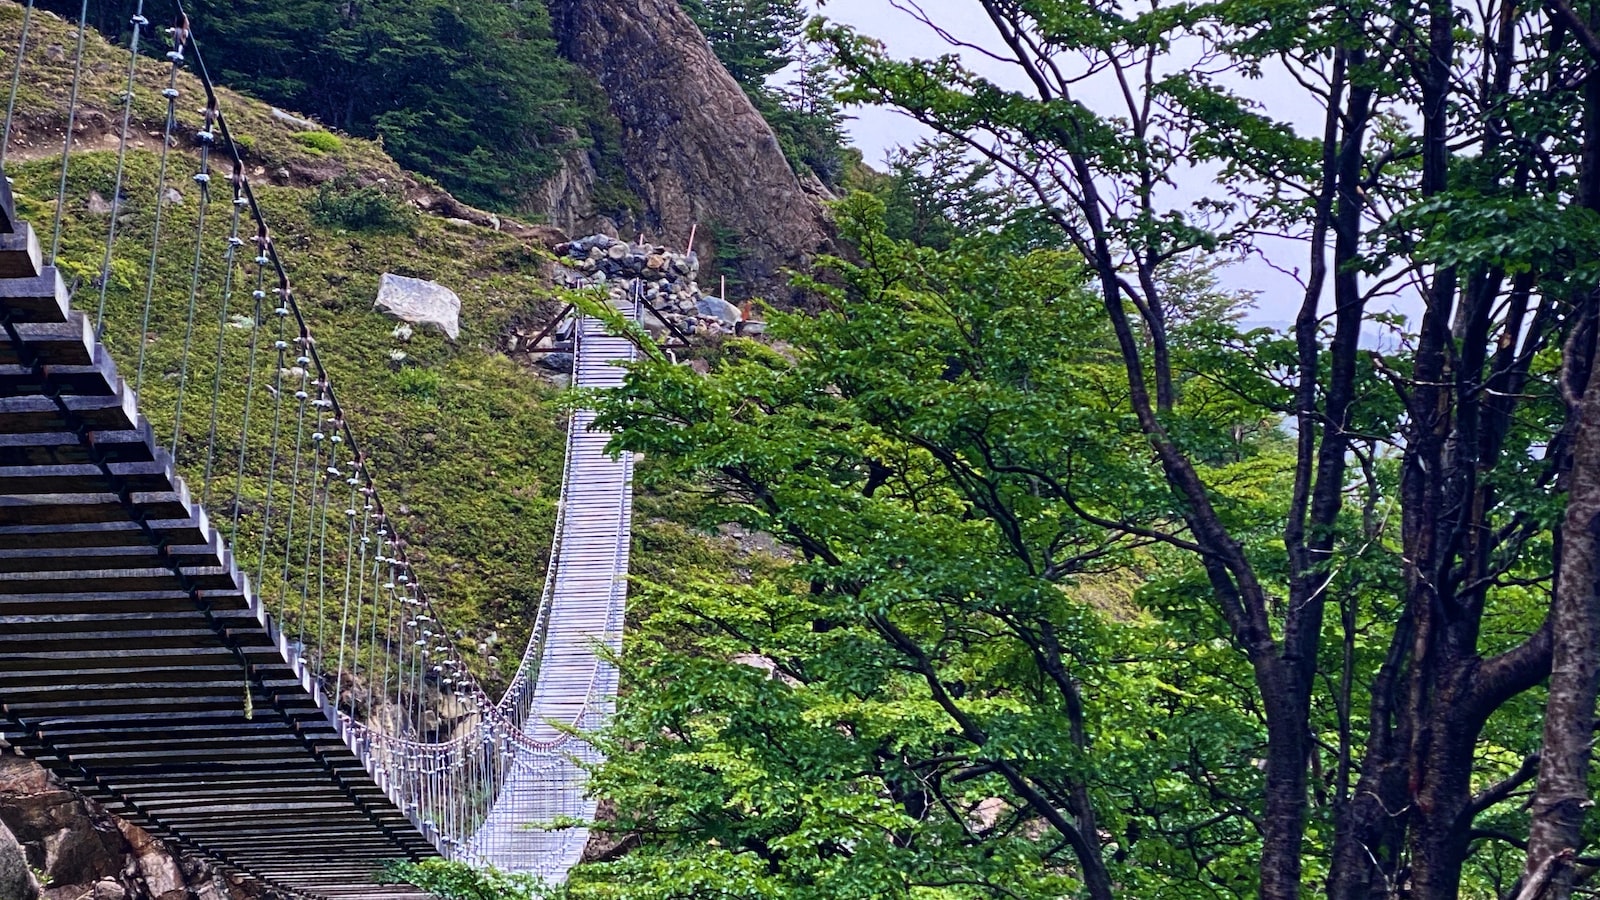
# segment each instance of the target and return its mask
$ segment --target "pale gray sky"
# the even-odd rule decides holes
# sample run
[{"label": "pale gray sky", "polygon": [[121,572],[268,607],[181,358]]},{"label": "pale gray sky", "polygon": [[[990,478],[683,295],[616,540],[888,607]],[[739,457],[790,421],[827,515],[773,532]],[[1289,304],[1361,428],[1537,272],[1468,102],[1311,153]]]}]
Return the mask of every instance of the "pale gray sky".
[{"label": "pale gray sky", "polygon": [[[813,8],[822,15],[883,41],[890,54],[898,58],[931,58],[952,52],[952,48],[936,33],[888,0],[812,0]],[[1292,320],[1303,293],[1295,278],[1262,260],[1253,258],[1237,262],[1222,273],[1225,287],[1257,293],[1257,309],[1252,319],[1271,321]],[[889,148],[911,145],[929,132],[905,116],[883,109],[851,109],[847,132],[870,164],[880,165]],[[1283,73],[1268,72],[1264,77],[1235,85],[1257,100],[1270,115],[1290,122],[1302,135],[1320,133],[1318,112],[1302,101],[1298,87]],[[916,0],[932,20],[958,38],[982,46],[998,46],[998,37],[975,0]],[[1174,175],[1178,187],[1165,199],[1173,207],[1185,207],[1205,196],[1216,196],[1222,188],[1208,171],[1192,170]],[[1019,71],[974,51],[961,52],[964,65],[997,83],[1025,88]],[[1113,82],[1102,82],[1103,90],[1096,92],[1095,78],[1080,85],[1077,100],[1110,115],[1122,101]],[[1263,242],[1275,265],[1292,270],[1305,267],[1305,249],[1294,242],[1270,239]],[[1419,311],[1413,297],[1391,301],[1393,308],[1413,316]],[[1188,65],[1182,44],[1175,47],[1168,68]]]},{"label": "pale gray sky", "polygon": [[[883,41],[894,56],[928,58],[950,53],[952,49],[930,29],[893,5],[891,0],[812,0],[821,15]],[[897,146],[909,146],[928,133],[921,126],[902,115],[881,109],[851,110],[856,119],[848,125],[849,134],[869,164],[881,164],[888,150]],[[963,38],[986,44],[996,36],[974,0],[922,0],[922,7],[942,27],[949,28]],[[992,61],[975,54],[967,54],[978,58],[967,60],[967,64],[987,76],[1003,83],[1015,75]]]}]

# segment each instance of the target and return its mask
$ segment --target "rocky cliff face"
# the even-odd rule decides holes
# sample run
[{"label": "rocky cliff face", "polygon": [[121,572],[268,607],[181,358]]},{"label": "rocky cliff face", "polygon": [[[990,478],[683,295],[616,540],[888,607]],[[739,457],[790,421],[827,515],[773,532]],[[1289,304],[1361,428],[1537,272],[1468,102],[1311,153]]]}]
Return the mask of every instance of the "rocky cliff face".
[{"label": "rocky cliff face", "polygon": [[38,764],[12,755],[0,742],[0,900],[260,900],[262,895],[214,874],[210,866],[198,858],[179,855],[145,831],[108,814],[96,804],[58,783]]},{"label": "rocky cliff face", "polygon": [[[749,292],[783,304],[792,300],[783,268],[801,266],[829,246],[829,229],[822,203],[828,192],[813,176],[797,177],[785,158],[772,130],[715,56],[702,34],[675,0],[553,0],[551,16],[564,53],[600,83],[622,128],[621,151],[631,185],[645,205],[639,225],[648,239],[683,247],[697,224],[696,248],[702,258],[729,260]],[[716,247],[718,234],[736,246]]]}]

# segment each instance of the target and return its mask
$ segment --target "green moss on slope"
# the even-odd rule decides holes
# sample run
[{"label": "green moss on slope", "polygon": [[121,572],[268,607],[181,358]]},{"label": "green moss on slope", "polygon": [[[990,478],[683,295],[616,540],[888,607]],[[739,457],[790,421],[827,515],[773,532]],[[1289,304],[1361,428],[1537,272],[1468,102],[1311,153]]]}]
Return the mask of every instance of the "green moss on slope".
[{"label": "green moss on slope", "polygon": [[[424,217],[403,231],[361,232],[319,226],[313,219],[314,190],[269,186],[259,190],[278,248],[340,400],[392,512],[399,513],[414,559],[466,651],[497,634],[500,646],[489,649],[506,671],[515,665],[542,583],[561,471],[563,413],[551,385],[495,351],[511,321],[549,316],[553,310],[540,252],[505,234]],[[187,384],[179,459],[196,494],[203,492],[208,430],[231,206],[225,193],[213,198],[208,213],[189,369],[182,365],[200,191],[188,180],[198,160],[188,153],[173,153],[168,185],[182,192],[182,201],[165,204],[142,376],[141,407],[161,437],[172,433],[179,382]],[[239,556],[250,566],[268,470],[259,435],[273,406],[263,386],[273,384],[275,321],[268,306],[259,328],[248,327],[255,266],[245,262],[236,272],[228,323],[220,329],[225,348],[218,419],[222,424],[210,512],[221,522],[230,520],[238,441],[234,435],[247,402],[253,402],[255,439],[245,467]],[[138,340],[156,211],[158,157],[143,149],[129,155],[110,282],[106,289],[105,337],[126,379],[137,379]],[[115,153],[98,151],[75,156],[70,172],[60,266],[78,284],[73,304],[93,316],[98,303],[97,280],[111,215],[89,212],[89,194],[113,197]],[[395,337],[396,320],[372,309],[381,273],[385,271],[439,281],[460,294],[462,334],[454,344],[432,329],[417,328],[407,341]],[[49,239],[59,167],[52,159],[12,166],[20,214]],[[248,395],[244,369],[252,334],[260,346],[254,399]],[[286,454],[293,422],[291,405],[284,419]],[[287,474],[287,455],[277,474],[280,487]]]}]

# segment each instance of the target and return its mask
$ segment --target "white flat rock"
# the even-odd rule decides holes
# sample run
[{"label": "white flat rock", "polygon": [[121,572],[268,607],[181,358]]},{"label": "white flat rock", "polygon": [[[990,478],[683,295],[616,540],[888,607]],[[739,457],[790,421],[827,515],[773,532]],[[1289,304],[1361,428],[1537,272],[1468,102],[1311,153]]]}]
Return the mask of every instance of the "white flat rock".
[{"label": "white flat rock", "polygon": [[374,308],[416,325],[429,325],[437,328],[453,341],[459,338],[460,299],[457,294],[435,282],[387,273],[381,276],[379,291]]}]

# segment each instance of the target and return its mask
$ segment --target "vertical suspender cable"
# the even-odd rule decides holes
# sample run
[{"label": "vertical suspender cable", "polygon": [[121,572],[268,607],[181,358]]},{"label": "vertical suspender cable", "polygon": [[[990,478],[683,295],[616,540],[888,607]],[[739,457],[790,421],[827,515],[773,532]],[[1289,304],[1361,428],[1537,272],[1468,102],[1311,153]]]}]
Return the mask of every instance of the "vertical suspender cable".
[{"label": "vertical suspender cable", "polygon": [[139,394],[141,390],[148,344],[148,337],[159,254],[164,209],[166,204],[167,178],[171,146],[177,123],[177,75],[184,58],[181,41],[186,40],[188,32],[186,17],[181,18],[170,31],[173,36],[175,49],[167,53],[170,62],[169,85],[161,92],[167,101],[167,113],[160,149],[150,258],[145,285],[145,293],[140,330],[136,336],[138,348],[134,393]]},{"label": "vertical suspender cable", "polygon": [[[142,14],[144,0],[138,0],[135,13],[131,19],[132,31],[129,48],[130,56],[125,88],[121,129],[119,133],[118,155],[113,185],[113,192],[105,252],[99,278],[99,295],[95,325],[97,336],[104,334],[104,319],[108,287],[112,277],[113,253],[117,232],[117,224],[121,210],[125,169],[136,69],[139,56],[138,51],[142,27],[149,22]],[[143,343],[143,334],[138,338]]]},{"label": "vertical suspender cable", "polygon": [[[216,109],[208,106],[205,115],[205,127],[195,136],[201,147],[200,170],[194,177],[199,193],[195,246],[189,291],[189,299],[184,338],[180,359],[180,365],[173,431],[170,453],[176,463],[181,432],[184,401],[190,368],[190,355],[197,309],[204,251],[205,228],[210,198],[210,155],[213,138],[211,129]],[[209,476],[206,477],[205,493],[209,488]],[[213,409],[217,403],[213,396]]]},{"label": "vertical suspender cable", "polygon": [[79,94],[81,85],[85,39],[87,24],[88,0],[82,0],[78,22],[77,37],[73,78],[69,98],[66,125],[63,143],[61,167],[56,206],[53,217],[52,237],[48,263],[55,265],[59,252],[66,204],[70,153],[74,135]]},{"label": "vertical suspender cable", "polygon": [[[239,174],[236,170],[233,180],[234,193],[229,234],[225,256],[226,263],[218,317],[218,329],[215,356],[215,367],[207,441],[207,453],[203,479],[203,505],[210,509],[212,496],[213,472],[217,454],[217,442],[225,349],[225,341],[229,323],[229,312],[235,281],[239,251],[245,241],[240,237],[241,213],[240,192],[237,185]],[[244,413],[245,431],[248,427],[249,398],[255,379],[254,362],[255,338],[258,330],[259,306],[250,324],[252,336],[250,358],[244,376],[247,381],[247,395]],[[237,522],[237,497],[232,521]],[[244,467],[241,459],[239,470],[241,477]],[[240,438],[242,448],[247,438]]]},{"label": "vertical suspender cable", "polygon": [[0,139],[0,172],[4,168],[10,143],[23,61],[25,57],[34,5],[34,0],[26,0],[21,26],[19,46],[15,62],[7,109],[3,135]]}]

